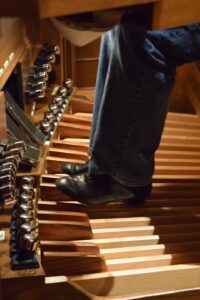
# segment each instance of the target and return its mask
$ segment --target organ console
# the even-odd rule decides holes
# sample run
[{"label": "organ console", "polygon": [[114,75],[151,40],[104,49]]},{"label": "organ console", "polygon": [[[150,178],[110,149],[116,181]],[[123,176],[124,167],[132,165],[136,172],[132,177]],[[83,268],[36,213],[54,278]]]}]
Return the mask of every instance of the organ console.
[{"label": "organ console", "polygon": [[[78,49],[62,38],[47,18],[70,14],[140,4],[151,16],[153,29],[171,27],[200,21],[200,3],[195,1],[165,0],[90,1],[46,0],[30,1],[29,5],[22,0],[16,2],[8,0],[1,4],[0,15],[0,108],[1,115],[0,128],[0,300],[26,299],[35,300],[46,299],[50,300],[145,299],[199,299],[200,293],[200,144],[199,136],[200,126],[200,94],[199,90],[200,78],[200,69],[199,62],[185,67],[178,72],[178,81],[172,99],[171,109],[168,114],[160,146],[156,154],[152,194],[142,206],[132,207],[123,202],[112,203],[104,205],[86,206],[61,193],[55,186],[55,179],[64,176],[60,168],[61,164],[67,162],[85,163],[90,158],[89,141],[95,90],[82,84],[78,75],[78,68],[82,77],[87,77],[88,82],[95,82],[90,77],[96,67],[93,63],[97,63],[95,44]],[[181,83],[186,82],[186,92],[180,88]],[[87,54],[95,51],[94,57],[89,60]],[[25,13],[29,18],[24,19]]]}]

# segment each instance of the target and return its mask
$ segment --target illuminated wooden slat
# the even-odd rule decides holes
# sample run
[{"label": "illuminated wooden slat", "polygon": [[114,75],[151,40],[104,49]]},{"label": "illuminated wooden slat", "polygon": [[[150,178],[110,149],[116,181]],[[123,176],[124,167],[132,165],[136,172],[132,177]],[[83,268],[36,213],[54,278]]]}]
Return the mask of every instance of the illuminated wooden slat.
[{"label": "illuminated wooden slat", "polygon": [[120,248],[113,248],[101,249],[101,253],[107,261],[109,259],[114,259],[129,258],[146,256],[159,255],[167,254],[180,253],[184,253],[194,251],[194,250],[199,251],[200,242],[198,241],[193,241],[195,242],[180,243],[164,244],[145,246],[126,247]]},{"label": "illuminated wooden slat", "polygon": [[46,158],[46,162],[47,170],[49,173],[57,173],[61,172],[61,165],[65,163],[70,162],[76,163],[83,164],[85,163],[87,159],[83,160],[84,159],[71,159],[56,157],[51,156],[47,156]]},{"label": "illuminated wooden slat", "polygon": [[42,199],[46,199],[50,200],[59,201],[64,200],[64,201],[68,200],[71,201],[72,199],[68,196],[64,194],[55,187],[57,186],[53,183],[41,183],[40,186],[40,191],[41,197]]},{"label": "illuminated wooden slat", "polygon": [[84,100],[78,99],[74,97],[72,97],[70,101],[72,109],[72,113],[81,112],[92,113],[93,109],[93,102],[92,102],[88,100]]},{"label": "illuminated wooden slat", "polygon": [[46,276],[67,275],[67,276],[72,275],[81,274],[84,272],[85,274],[90,273],[105,271],[107,270],[104,259],[101,256],[88,251],[88,253],[82,252],[48,252],[44,251],[43,254],[43,258],[42,262]]},{"label": "illuminated wooden slat", "polygon": [[145,209],[141,207],[137,208],[125,207],[125,204],[124,206],[120,206],[117,209],[117,205],[113,207],[109,205],[102,207],[95,206],[93,205],[94,206],[89,206],[87,207],[89,216],[91,218],[112,218],[129,217],[150,216],[148,217],[159,216],[168,216],[174,214],[178,215],[193,214],[199,214],[200,210],[199,206],[195,206],[189,207],[191,206],[183,207],[165,207],[145,208]]},{"label": "illuminated wooden slat", "polygon": [[182,158],[178,158],[170,157],[166,158],[160,157],[156,157],[155,161],[156,167],[156,168],[160,166],[179,166],[190,167],[194,166],[199,166],[200,164],[200,160],[197,158],[186,158],[188,157]]},{"label": "illuminated wooden slat", "polygon": [[[200,232],[194,232],[190,233],[178,233],[159,235],[138,236],[130,237],[115,237],[117,238],[111,237],[113,238],[92,239],[92,242],[97,245],[101,249],[120,248],[127,247],[131,247],[148,245],[165,244],[165,245],[173,243],[192,242],[199,240],[200,234]],[[84,240],[84,242],[91,242],[91,240]],[[79,241],[74,241],[77,242],[81,242]]]},{"label": "illuminated wooden slat", "polygon": [[73,144],[73,142],[69,142],[62,140],[57,139],[53,139],[51,145],[53,147],[62,149],[71,150],[79,151],[88,153],[88,145],[86,145],[83,143],[74,142]]},{"label": "illuminated wooden slat", "polygon": [[190,172],[184,172],[183,171],[184,175],[180,172],[179,174],[175,174],[174,176],[173,172],[165,172],[169,174],[165,175],[162,171],[160,172],[157,173],[159,174],[154,174],[153,177],[153,182],[162,183],[166,183],[177,182],[181,183],[194,182],[199,182],[200,177],[199,176],[198,174],[194,175],[187,174]]},{"label": "illuminated wooden slat", "polygon": [[121,237],[126,236],[124,237],[133,236],[151,235],[154,234],[169,234],[174,232],[178,233],[191,232],[199,232],[200,230],[200,223],[194,223],[192,224],[180,224],[166,225],[146,226],[142,226],[124,227],[120,227],[120,223],[117,228],[113,228],[93,229],[93,232],[94,238],[104,238]]},{"label": "illuminated wooden slat", "polygon": [[42,183],[55,183],[55,180],[58,178],[65,177],[63,176],[68,176],[67,174],[59,173],[55,174],[50,174],[42,175],[41,180],[42,178]]},{"label": "illuminated wooden slat", "polygon": [[[175,265],[138,269],[105,272],[87,275],[75,276],[69,278],[76,284],[77,288],[81,288],[85,293],[85,295],[90,295],[91,299],[95,299],[96,296],[101,296],[102,298],[119,299],[123,297],[126,299],[137,299],[139,294],[142,298],[148,296],[149,299],[155,299],[156,294],[160,298],[162,295],[168,300],[174,294],[174,300],[178,294],[178,292],[190,290],[189,294],[191,293],[191,289],[198,289],[200,284],[199,270],[199,266],[194,264],[186,265],[188,264],[183,264],[179,265]],[[192,282],[188,280],[188,276],[193,279]],[[190,299],[188,294],[188,297],[186,292],[186,299]],[[166,282],[166,277],[167,279],[167,285]],[[169,298],[167,296],[169,293]],[[198,291],[197,296],[198,298]]]},{"label": "illuminated wooden slat", "polygon": [[200,175],[200,167],[198,166],[185,166],[181,165],[179,166],[169,165],[167,166],[156,166],[155,171],[155,175],[167,175],[171,174],[176,175],[189,175],[193,176]]},{"label": "illuminated wooden slat", "polygon": [[186,136],[193,137],[199,137],[199,131],[198,127],[197,129],[188,129],[187,127],[183,128],[176,128],[168,126],[166,126],[163,131],[164,135]]},{"label": "illuminated wooden slat", "polygon": [[[197,115],[179,114],[169,112],[166,119],[165,126],[170,127],[181,128],[185,128],[195,129],[200,128],[200,119]],[[91,113],[86,113],[81,112],[70,115],[72,116],[76,116],[82,118],[84,118],[91,121],[93,116],[93,114]]]},{"label": "illuminated wooden slat", "polygon": [[200,257],[199,259],[200,252],[187,252],[189,253],[168,254],[164,255],[152,256],[148,256],[132,258],[111,259],[106,261],[107,269],[109,271],[120,270],[144,268],[147,268],[159,266],[163,266],[180,264],[184,264],[199,263],[200,261]]},{"label": "illuminated wooden slat", "polygon": [[[39,210],[48,211],[53,211],[72,212],[81,212],[86,214],[87,212],[87,211],[84,205],[79,203],[80,202],[73,201],[67,200],[69,201],[59,201],[47,200],[49,201],[43,200],[39,200],[38,203],[38,208]],[[195,218],[194,219],[195,221]]]},{"label": "illuminated wooden slat", "polygon": [[191,144],[192,147],[193,145],[194,144],[199,145],[200,141],[200,137],[198,135],[196,136],[184,135],[173,135],[172,133],[168,134],[163,133],[161,140],[161,144],[163,142],[169,142],[173,143],[178,146],[183,143],[190,142]]},{"label": "illuminated wooden slat", "polygon": [[52,220],[69,221],[76,221],[80,222],[89,221],[88,217],[86,213],[78,212],[72,212],[64,211],[58,210],[60,211],[52,210],[43,210],[39,209],[37,213],[39,219],[46,220]]},{"label": "illuminated wooden slat", "polygon": [[200,159],[200,151],[195,151],[187,150],[189,151],[181,150],[162,150],[160,149],[156,152],[155,157],[157,159],[163,158],[184,159],[193,159],[197,160]]},{"label": "illuminated wooden slat", "polygon": [[193,130],[197,130],[199,129],[200,131],[200,119],[199,122],[189,121],[184,121],[184,122],[180,120],[171,120],[167,118],[165,124],[165,128],[177,128],[182,129],[180,128],[184,129],[186,128],[191,130],[195,129]]},{"label": "illuminated wooden slat", "polygon": [[92,113],[76,113],[73,115],[77,116],[82,117],[91,121],[92,121],[93,115]]},{"label": "illuminated wooden slat", "polygon": [[80,144],[81,146],[84,145],[89,145],[89,139],[83,138],[66,138],[64,139],[63,140],[63,141],[68,143],[75,144]]},{"label": "illuminated wooden slat", "polygon": [[70,158],[74,159],[78,159],[83,160],[85,161],[89,159],[89,155],[87,153],[79,151],[73,150],[64,150],[59,148],[51,147],[49,149],[48,155],[51,156],[63,158],[67,158],[70,159]]},{"label": "illuminated wooden slat", "polygon": [[61,118],[62,123],[63,122],[75,124],[80,124],[84,125],[91,126],[91,119],[90,121],[87,117],[76,115],[78,114],[63,114]]},{"label": "illuminated wooden slat", "polygon": [[182,123],[182,124],[187,123],[185,124],[189,123],[193,123],[195,125],[196,123],[197,127],[199,123],[200,125],[200,119],[198,115],[196,114],[186,114],[180,113],[168,112],[166,120],[166,125],[167,123],[167,122]]},{"label": "illuminated wooden slat", "polygon": [[191,214],[192,215],[187,214],[189,215],[184,215],[180,216],[178,215],[166,216],[158,217],[160,216],[154,217],[140,217],[124,218],[120,218],[94,219],[90,219],[90,223],[93,229],[114,228],[118,228],[120,223],[120,227],[124,227],[126,228],[136,226],[160,225],[169,224],[178,224],[182,223],[183,224],[192,223],[196,223],[200,219],[200,215],[198,214],[195,215]]},{"label": "illuminated wooden slat", "polygon": [[38,227],[39,233],[41,240],[62,240],[69,241],[75,239],[89,239],[93,236],[91,231],[90,224],[87,222],[70,221],[50,220],[40,220],[42,219],[38,220]]},{"label": "illuminated wooden slat", "polygon": [[199,198],[195,199],[190,198],[184,199],[178,199],[174,198],[172,199],[160,200],[158,201],[157,199],[153,200],[146,200],[144,205],[143,203],[143,207],[147,208],[148,207],[167,207],[171,206],[171,207],[179,205],[177,206],[181,207],[192,206],[196,206],[200,205],[200,200]]},{"label": "illuminated wooden slat", "polygon": [[93,243],[88,241],[88,242],[83,241],[73,242],[75,241],[70,242],[66,241],[53,241],[47,240],[43,241],[43,239],[40,243],[42,250],[43,251],[56,251],[54,252],[62,251],[67,252],[65,251],[74,252],[91,253],[96,254],[100,254],[99,248]]},{"label": "illuminated wooden slat", "polygon": [[78,88],[76,91],[75,95],[78,96],[83,97],[81,96],[87,97],[85,98],[93,102],[94,98],[96,92],[94,88],[82,87],[84,88]]},{"label": "illuminated wooden slat", "polygon": [[169,183],[165,182],[167,183],[153,183],[153,191],[169,191],[169,192],[173,191],[177,191],[181,192],[186,190],[187,191],[191,191],[195,190],[199,191],[199,184],[197,183],[191,182],[181,183],[173,182]]},{"label": "illuminated wooden slat", "polygon": [[60,122],[58,128],[58,133],[61,139],[64,139],[69,137],[82,138],[89,138],[90,134],[90,126],[74,124],[72,124],[64,122]]}]

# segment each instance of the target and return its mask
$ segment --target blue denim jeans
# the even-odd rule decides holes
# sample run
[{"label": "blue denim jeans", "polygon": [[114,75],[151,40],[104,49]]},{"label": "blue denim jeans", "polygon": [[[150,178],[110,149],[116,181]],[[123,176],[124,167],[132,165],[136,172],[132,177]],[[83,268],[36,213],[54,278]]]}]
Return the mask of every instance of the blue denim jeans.
[{"label": "blue denim jeans", "polygon": [[158,31],[152,31],[141,28],[133,27],[125,23],[123,23],[103,35],[101,46],[96,88],[96,93],[91,134],[90,147],[91,156],[90,167],[91,173],[95,174],[106,173],[121,183],[127,186],[142,186],[151,182],[154,169],[154,154],[159,145],[169,104],[168,100],[174,84],[176,73],[176,67],[188,62],[192,62],[200,59],[200,24],[194,24],[178,28]]}]

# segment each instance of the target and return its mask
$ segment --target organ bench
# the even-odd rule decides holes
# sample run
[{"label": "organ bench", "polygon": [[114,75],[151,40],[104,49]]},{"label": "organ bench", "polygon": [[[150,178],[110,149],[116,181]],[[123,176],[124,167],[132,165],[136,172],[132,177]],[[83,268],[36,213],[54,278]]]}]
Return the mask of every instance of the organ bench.
[{"label": "organ bench", "polygon": [[[1,19],[0,44],[1,48],[0,61],[0,108],[1,112],[0,141],[1,146],[0,177],[0,300],[21,299],[41,300],[45,298],[49,300],[130,299],[199,299],[200,295],[200,155],[200,142],[199,138],[200,122],[199,99],[200,67],[198,62],[179,72],[187,81],[187,99],[191,104],[183,109],[179,106],[176,112],[170,110],[168,114],[160,146],[156,154],[152,194],[141,207],[129,207],[123,202],[111,203],[106,205],[86,206],[66,196],[56,189],[54,180],[63,175],[60,170],[60,164],[69,161],[83,163],[89,159],[88,147],[95,90],[91,87],[71,87],[71,81],[63,79],[71,75],[76,85],[75,59],[74,54],[77,50],[66,42],[55,30],[47,18],[68,14],[133,5],[148,5],[148,10],[152,17],[152,29],[171,27],[200,21],[200,3],[192,1],[176,0],[150,1],[146,0],[106,1],[83,1],[51,0],[25,1],[21,0],[16,2],[8,0],[1,4],[0,13],[2,17],[8,16],[13,18]],[[57,48],[43,43],[59,44],[60,53],[54,61]],[[177,83],[175,95],[184,95],[177,92],[180,88]],[[13,102],[13,98],[21,108],[19,111]],[[5,163],[13,170],[5,171]],[[12,116],[12,107],[17,116]],[[49,81],[43,79],[48,74]]]}]

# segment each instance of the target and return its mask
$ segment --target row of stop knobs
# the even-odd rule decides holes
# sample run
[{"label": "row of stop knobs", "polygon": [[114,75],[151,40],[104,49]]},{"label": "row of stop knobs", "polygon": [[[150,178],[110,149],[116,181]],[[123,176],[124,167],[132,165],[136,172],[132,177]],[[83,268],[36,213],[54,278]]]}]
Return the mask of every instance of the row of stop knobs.
[{"label": "row of stop knobs", "polygon": [[45,91],[47,87],[47,82],[49,78],[49,74],[52,70],[52,69],[51,65],[55,63],[56,61],[56,55],[60,55],[60,50],[59,46],[53,46],[46,44],[44,44],[37,56],[36,59],[33,64],[31,72],[29,73],[26,92],[27,92],[30,98],[35,99],[44,98],[45,96]]},{"label": "row of stop knobs", "polygon": [[24,155],[26,151],[26,146],[24,142],[22,141],[17,141],[19,142],[11,143],[5,143],[1,142],[0,145],[0,207],[11,205],[15,201],[16,193],[16,183],[15,181],[16,177],[16,173],[19,167],[19,165],[23,160]]},{"label": "row of stop knobs", "polygon": [[60,118],[65,109],[65,108],[68,103],[68,98],[71,94],[73,89],[72,88],[72,80],[70,79],[66,79],[61,87],[58,88],[54,97],[50,105],[49,106],[49,110],[44,113],[44,117],[40,125],[40,128],[42,132],[46,135],[46,140],[50,140],[51,137],[54,131],[54,129]]},{"label": "row of stop knobs", "polygon": [[13,207],[11,219],[10,232],[10,245],[11,265],[13,269],[35,268],[39,266],[36,254],[36,250],[39,242],[38,238],[37,229],[36,206],[34,183],[35,179],[31,176],[26,176],[21,178],[20,185],[17,196],[16,197],[16,201]]}]

